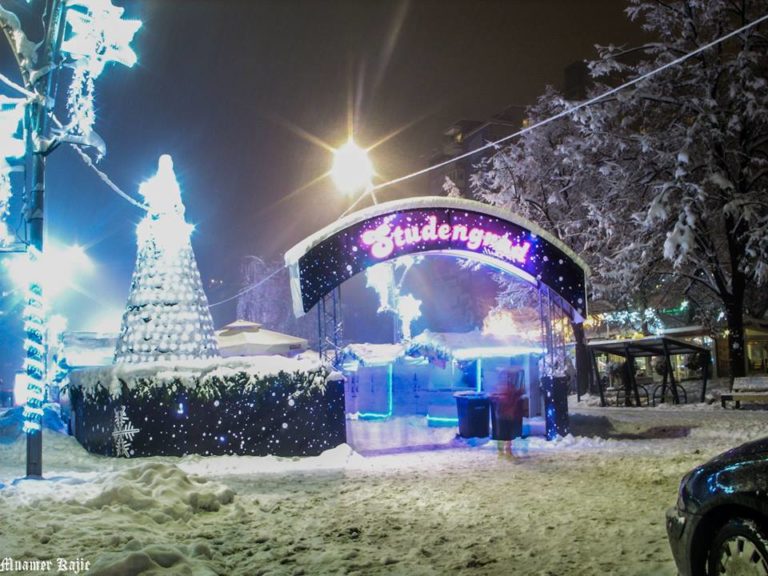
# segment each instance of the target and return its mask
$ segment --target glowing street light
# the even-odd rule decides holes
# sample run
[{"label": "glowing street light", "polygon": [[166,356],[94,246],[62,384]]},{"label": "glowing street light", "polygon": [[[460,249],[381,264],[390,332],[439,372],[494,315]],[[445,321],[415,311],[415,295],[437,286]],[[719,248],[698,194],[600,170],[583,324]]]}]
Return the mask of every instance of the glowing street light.
[{"label": "glowing street light", "polygon": [[[129,44],[142,24],[136,20],[122,20],[124,9],[113,5],[111,0],[49,0],[44,3],[42,40],[38,43],[30,42],[18,18],[11,10],[2,9],[2,28],[14,54],[24,86],[19,86],[3,77],[4,82],[28,97],[24,107],[25,163],[28,180],[25,215],[31,283],[27,287],[27,303],[25,318],[27,376],[32,397],[25,407],[25,429],[27,433],[27,478],[42,478],[42,420],[41,396],[47,361],[44,349],[45,316],[43,312],[45,276],[63,272],[54,260],[55,271],[44,270],[39,261],[47,251],[43,249],[46,158],[56,145],[65,142],[75,145],[93,147],[99,157],[105,154],[105,143],[93,130],[95,115],[94,98],[94,81],[102,72],[106,63],[115,62],[131,67],[136,63],[136,56]],[[0,221],[8,214],[8,202],[11,192],[9,174],[13,167],[6,159],[18,153],[18,115],[22,107],[20,101],[0,101],[0,175]],[[67,122],[53,129],[50,121],[56,107],[56,94],[67,92]],[[64,67],[72,69],[70,90],[59,90],[53,74]],[[3,238],[0,225],[0,245],[9,243],[9,237]]]},{"label": "glowing street light", "polygon": [[48,302],[60,295],[76,284],[76,279],[80,274],[91,272],[94,268],[94,264],[81,246],[77,245],[63,246],[54,241],[49,243],[42,254],[38,253],[34,259],[27,254],[18,254],[3,261],[5,267],[16,288],[22,291],[27,290],[31,283],[39,284]]},{"label": "glowing street light", "polygon": [[331,175],[336,186],[343,193],[349,195],[369,190],[372,185],[372,180],[374,172],[372,163],[368,157],[367,151],[359,147],[351,137],[346,143],[334,152],[334,160]]}]

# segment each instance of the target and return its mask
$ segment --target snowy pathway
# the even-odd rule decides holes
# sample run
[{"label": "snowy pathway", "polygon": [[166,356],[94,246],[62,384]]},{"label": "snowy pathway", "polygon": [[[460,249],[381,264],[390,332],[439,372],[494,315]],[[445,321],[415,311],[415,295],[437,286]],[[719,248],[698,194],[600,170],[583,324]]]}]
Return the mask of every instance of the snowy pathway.
[{"label": "snowy pathway", "polygon": [[[554,444],[538,439],[514,443],[514,455],[500,454],[494,445],[363,458],[342,447],[320,458],[300,460],[242,457],[145,459],[132,461],[97,458],[84,453],[71,439],[47,434],[45,473],[81,479],[80,485],[63,481],[25,482],[0,490],[0,556],[17,559],[82,558],[91,562],[89,574],[106,575],[147,574],[246,575],[271,574],[383,574],[658,575],[676,574],[665,535],[664,510],[675,502],[678,481],[685,471],[728,447],[768,433],[768,411],[707,408],[612,409],[580,408],[573,418],[575,437]],[[23,442],[1,446],[0,480],[4,482],[23,473]]]}]

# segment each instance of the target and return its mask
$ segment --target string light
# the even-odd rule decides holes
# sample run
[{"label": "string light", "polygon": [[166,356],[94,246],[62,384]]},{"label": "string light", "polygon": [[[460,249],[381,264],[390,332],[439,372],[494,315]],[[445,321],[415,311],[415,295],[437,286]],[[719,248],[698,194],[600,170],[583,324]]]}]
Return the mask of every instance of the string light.
[{"label": "string light", "polygon": [[26,382],[26,401],[23,412],[24,421],[23,430],[27,433],[37,433],[41,430],[43,410],[45,373],[45,356],[46,352],[45,337],[45,317],[46,313],[42,285],[40,278],[40,254],[34,247],[30,247],[26,255],[30,263],[29,268],[30,274],[25,295],[25,306],[23,311],[25,335],[25,360],[23,365],[24,375]]}]

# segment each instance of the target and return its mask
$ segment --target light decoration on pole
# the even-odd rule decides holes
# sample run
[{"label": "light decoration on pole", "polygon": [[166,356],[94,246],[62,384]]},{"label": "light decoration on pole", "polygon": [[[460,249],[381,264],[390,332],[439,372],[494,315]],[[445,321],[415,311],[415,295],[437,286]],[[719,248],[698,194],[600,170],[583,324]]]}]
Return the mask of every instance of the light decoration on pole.
[{"label": "light decoration on pole", "polygon": [[13,236],[9,233],[6,221],[9,213],[10,201],[12,196],[11,175],[13,171],[22,169],[22,166],[14,165],[14,161],[24,157],[25,149],[22,126],[24,115],[24,101],[19,99],[12,99],[0,94],[0,230],[0,246],[8,246],[13,240]]},{"label": "light decoration on pole", "polygon": [[[67,321],[60,316],[47,317],[52,300],[73,284],[74,274],[92,270],[93,264],[79,245],[63,247],[55,242],[48,242],[46,251],[42,255],[33,247],[29,247],[27,252],[5,259],[3,264],[16,287],[24,293],[24,306],[23,313],[25,336],[24,346],[25,354],[21,386],[26,399],[24,413],[24,431],[33,432],[40,429],[40,420],[49,375],[55,383],[61,384],[66,374],[61,373],[64,369],[57,360],[55,373],[49,374],[47,369],[49,344],[57,344]],[[57,348],[60,355],[61,346]]]},{"label": "light decoration on pole", "polygon": [[139,186],[139,192],[145,200],[149,212],[137,227],[138,256],[127,305],[123,317],[115,354],[115,363],[141,363],[218,357],[213,324],[190,240],[193,227],[185,221],[180,188],[175,175],[171,157],[163,154],[160,158],[157,174]]},{"label": "light decoration on pole", "polygon": [[[26,209],[27,241],[38,253],[43,252],[45,177],[46,156],[62,142],[93,147],[99,159],[107,152],[104,142],[93,130],[94,118],[94,81],[102,72],[107,61],[118,62],[130,67],[137,61],[129,43],[142,24],[138,21],[122,21],[123,9],[112,5],[111,0],[52,0],[44,2],[43,20],[43,39],[39,42],[30,41],[22,28],[20,19],[11,11],[0,6],[0,26],[11,46],[23,83],[23,87],[2,76],[2,81],[24,95],[24,150],[29,152],[24,165],[30,175]],[[10,182],[7,158],[16,144],[13,140],[19,125],[12,122],[0,122],[0,216],[4,223],[10,196]],[[58,87],[54,74],[66,66],[73,70],[67,105],[68,125],[62,125],[54,116]],[[27,477],[42,477],[42,433],[27,435]],[[29,287],[30,301],[42,300],[43,289],[40,284],[31,283]],[[37,393],[35,387],[35,399],[30,400],[27,411],[31,418],[37,418]],[[38,350],[36,346],[28,346],[26,358],[34,360]],[[36,419],[26,427],[30,432],[41,431]],[[37,379],[37,369],[25,362],[32,379]],[[27,341],[38,344],[35,330],[28,334]],[[44,378],[47,359],[44,353],[40,361]],[[10,242],[6,233],[0,236],[0,245]],[[52,119],[58,128],[50,129]]]},{"label": "light decoration on pole", "polygon": [[66,17],[67,31],[60,49],[72,59],[71,65],[73,69],[72,79],[68,92],[67,108],[70,122],[67,131],[83,137],[88,143],[93,144],[93,126],[95,121],[94,102],[94,80],[100,76],[107,62],[116,62],[131,68],[137,61],[137,57],[130,44],[142,24],[139,20],[122,20],[124,9],[113,5],[111,0],[66,0]]},{"label": "light decoration on pole", "polygon": [[364,191],[371,187],[373,175],[373,166],[365,150],[360,148],[351,137],[346,143],[334,152],[334,160],[331,172],[332,178],[337,188],[343,193],[349,195]]},{"label": "light decoration on pole", "polygon": [[27,433],[39,433],[42,427],[43,404],[45,393],[46,365],[46,308],[44,300],[41,275],[40,256],[36,249],[30,247],[28,253],[28,278],[23,315],[24,319],[24,328],[26,336],[24,343],[25,357],[23,368],[26,385],[27,397],[23,412],[24,419],[23,430]]}]

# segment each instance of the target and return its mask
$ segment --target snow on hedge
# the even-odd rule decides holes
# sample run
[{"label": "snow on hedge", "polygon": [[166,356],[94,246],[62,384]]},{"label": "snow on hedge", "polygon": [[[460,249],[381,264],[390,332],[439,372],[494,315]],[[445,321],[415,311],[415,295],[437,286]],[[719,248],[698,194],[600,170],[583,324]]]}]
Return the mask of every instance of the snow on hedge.
[{"label": "snow on hedge", "polygon": [[327,381],[337,379],[341,376],[321,364],[316,356],[307,354],[291,358],[279,356],[237,357],[138,364],[124,364],[92,368],[73,372],[71,376],[72,386],[80,388],[87,395],[93,395],[104,389],[113,398],[120,396],[124,387],[138,393],[153,387],[182,387],[204,397],[215,397],[219,385],[227,387],[240,386],[245,390],[251,390],[267,384],[270,378],[282,373],[296,376],[295,381],[303,383],[303,391],[324,387]]}]

